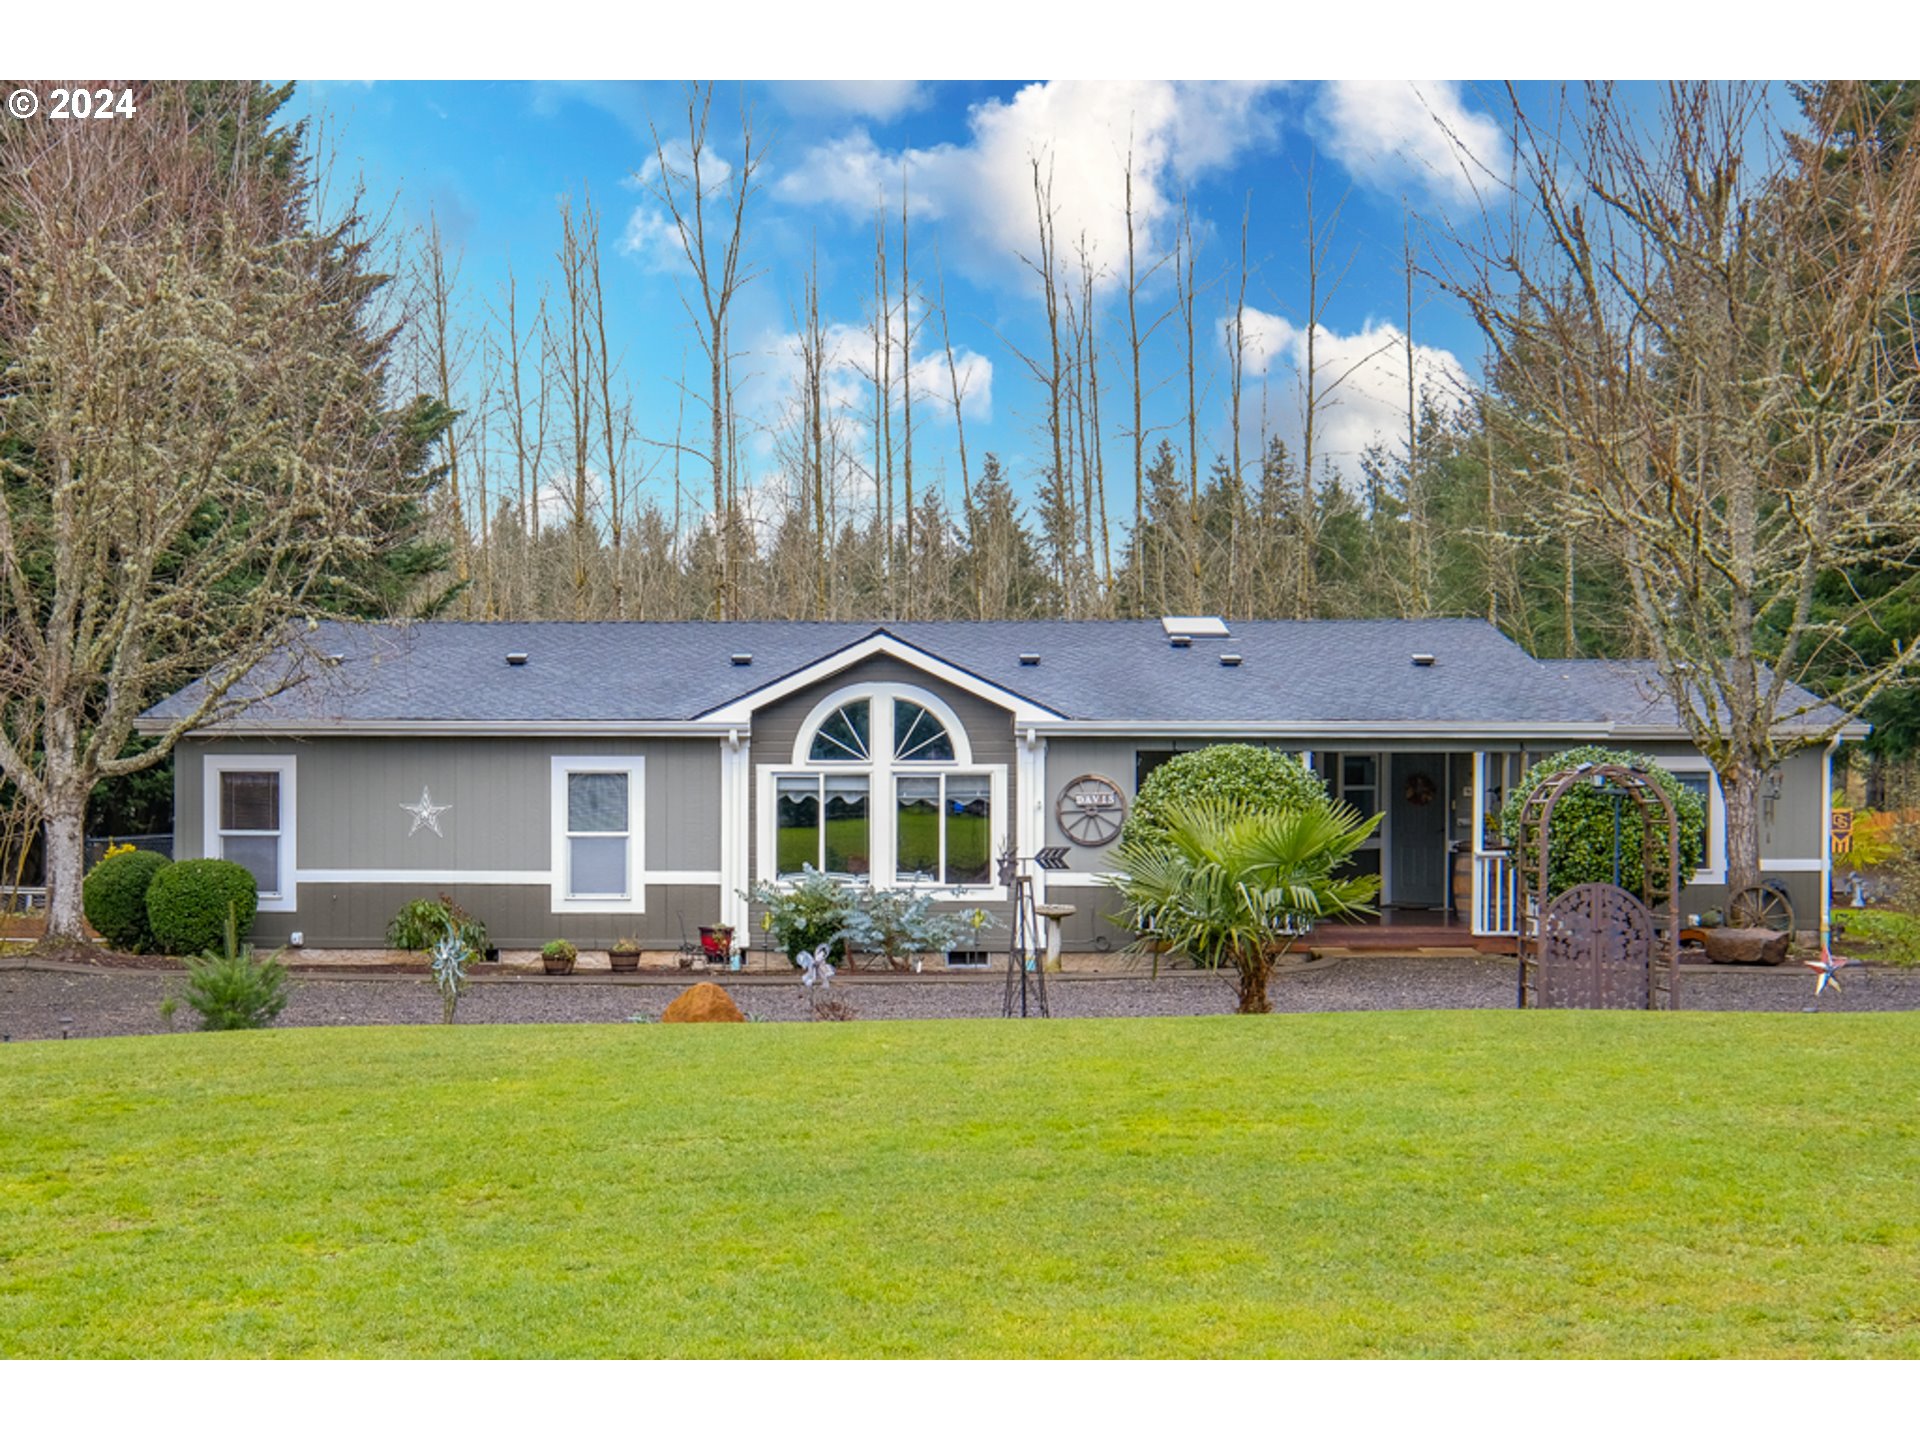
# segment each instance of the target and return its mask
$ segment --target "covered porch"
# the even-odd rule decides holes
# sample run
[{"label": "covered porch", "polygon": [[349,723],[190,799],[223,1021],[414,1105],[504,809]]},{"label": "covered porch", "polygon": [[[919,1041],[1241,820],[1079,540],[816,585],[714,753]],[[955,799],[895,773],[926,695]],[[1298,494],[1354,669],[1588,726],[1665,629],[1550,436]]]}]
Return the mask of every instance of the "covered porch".
[{"label": "covered porch", "polygon": [[1392,748],[1314,751],[1304,757],[1334,796],[1381,823],[1354,861],[1354,870],[1381,876],[1379,914],[1363,922],[1317,925],[1310,936],[1314,948],[1389,951],[1456,949],[1508,952],[1517,934],[1517,881],[1508,853],[1487,843],[1507,793],[1534,757],[1518,748],[1460,750],[1441,743],[1402,742]]}]

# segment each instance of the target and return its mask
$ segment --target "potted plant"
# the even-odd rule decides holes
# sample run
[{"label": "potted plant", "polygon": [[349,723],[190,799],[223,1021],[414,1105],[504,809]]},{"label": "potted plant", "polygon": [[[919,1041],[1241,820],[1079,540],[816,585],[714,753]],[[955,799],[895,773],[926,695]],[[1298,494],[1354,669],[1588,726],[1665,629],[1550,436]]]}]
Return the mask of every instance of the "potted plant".
[{"label": "potted plant", "polygon": [[572,973],[578,955],[577,947],[566,939],[549,940],[542,948],[541,953],[545,972],[550,975],[564,975]]},{"label": "potted plant", "polygon": [[642,948],[637,940],[624,937],[615,941],[609,951],[610,967],[617,972],[627,972],[638,971]]},{"label": "potted plant", "polygon": [[709,964],[725,966],[732,951],[733,927],[722,924],[702,925],[699,929],[701,947]]}]

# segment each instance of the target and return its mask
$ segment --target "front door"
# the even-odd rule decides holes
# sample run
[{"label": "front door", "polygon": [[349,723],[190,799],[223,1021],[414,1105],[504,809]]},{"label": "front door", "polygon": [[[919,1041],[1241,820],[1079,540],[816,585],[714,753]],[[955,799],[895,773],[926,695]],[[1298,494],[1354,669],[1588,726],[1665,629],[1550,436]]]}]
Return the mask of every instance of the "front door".
[{"label": "front door", "polygon": [[1396,906],[1442,908],[1446,903],[1449,794],[1446,787],[1447,757],[1443,754],[1396,753],[1391,757],[1388,802],[1388,844],[1390,848],[1389,891],[1384,900]]}]

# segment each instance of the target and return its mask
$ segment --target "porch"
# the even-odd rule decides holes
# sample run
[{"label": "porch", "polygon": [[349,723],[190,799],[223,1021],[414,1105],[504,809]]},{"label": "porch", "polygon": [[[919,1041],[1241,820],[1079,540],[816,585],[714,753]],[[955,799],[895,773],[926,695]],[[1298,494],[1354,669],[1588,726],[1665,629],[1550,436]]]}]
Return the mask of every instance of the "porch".
[{"label": "porch", "polygon": [[1450,948],[1510,954],[1517,934],[1517,884],[1510,854],[1487,844],[1510,785],[1516,783],[1532,757],[1517,748],[1456,751],[1437,744],[1412,744],[1389,750],[1312,752],[1305,757],[1332,795],[1381,823],[1354,860],[1354,870],[1381,876],[1379,914],[1361,922],[1317,925],[1310,940],[1315,948],[1376,952]]}]

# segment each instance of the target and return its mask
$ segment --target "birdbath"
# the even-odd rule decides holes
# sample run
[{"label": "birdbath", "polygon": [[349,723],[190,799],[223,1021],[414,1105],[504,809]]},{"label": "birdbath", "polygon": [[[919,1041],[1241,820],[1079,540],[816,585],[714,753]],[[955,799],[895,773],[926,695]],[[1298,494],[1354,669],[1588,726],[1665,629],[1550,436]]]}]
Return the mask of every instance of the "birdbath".
[{"label": "birdbath", "polygon": [[1035,916],[1044,922],[1045,928],[1044,968],[1049,971],[1059,971],[1062,940],[1061,922],[1076,913],[1077,906],[1062,904],[1034,904],[1033,909]]}]

